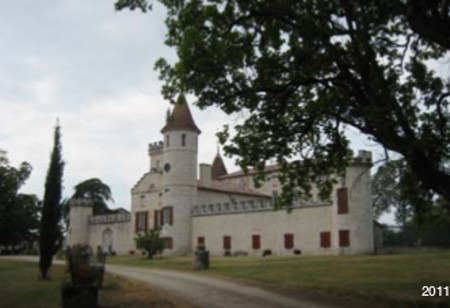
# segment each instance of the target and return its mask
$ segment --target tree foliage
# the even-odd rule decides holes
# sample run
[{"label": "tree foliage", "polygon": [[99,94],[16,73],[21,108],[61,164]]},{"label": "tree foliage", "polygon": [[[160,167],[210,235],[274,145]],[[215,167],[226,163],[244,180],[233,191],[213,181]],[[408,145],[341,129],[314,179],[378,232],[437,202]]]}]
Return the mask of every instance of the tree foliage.
[{"label": "tree foliage", "polygon": [[93,209],[94,215],[106,214],[110,212],[109,207],[108,209],[107,201],[113,201],[112,193],[110,187],[97,178],[92,178],[82,182],[78,184],[74,187],[75,191],[71,199],[77,199],[79,198],[92,200],[93,204]]},{"label": "tree foliage", "polygon": [[405,196],[406,192],[402,185],[405,181],[403,177],[407,177],[409,173],[406,165],[403,159],[399,159],[386,162],[385,164],[379,167],[373,178],[372,185],[374,216],[377,219],[381,214],[394,210],[396,222],[403,226],[413,217],[413,209],[409,198]]},{"label": "tree foliage", "polygon": [[40,209],[38,198],[34,195],[18,193],[20,189],[31,174],[32,167],[28,163],[24,162],[17,168],[10,166],[5,153],[0,156],[0,246],[15,246],[27,242],[31,242],[36,239],[37,232],[39,225],[39,218],[38,216]]},{"label": "tree foliage", "polygon": [[143,231],[138,233],[135,239],[136,245],[138,249],[144,249],[147,253],[148,258],[151,259],[157,254],[163,253],[164,247],[164,242],[160,237],[159,230],[151,229],[153,230]]},{"label": "tree foliage", "polygon": [[62,152],[60,126],[58,122],[54,132],[54,143],[46,178],[41,219],[39,244],[40,250],[40,255],[39,266],[42,279],[48,279],[48,272],[52,264],[52,258],[59,248],[62,240],[62,228],[61,223],[62,213],[61,200],[64,163],[62,157]]},{"label": "tree foliage", "polygon": [[[232,138],[226,129],[219,136],[222,143],[226,142],[225,153],[238,156],[238,162],[245,171],[249,167],[263,168],[266,161],[275,158],[281,166],[285,202],[291,203],[287,193],[298,186],[308,191],[310,180],[317,180],[322,193],[329,193],[331,181],[327,176],[332,173],[342,173],[349,160],[349,144],[343,130],[348,126],[356,128],[389,150],[400,154],[411,172],[405,184],[413,193],[415,187],[438,193],[450,203],[450,174],[449,169],[450,147],[450,122],[449,111],[450,81],[447,68],[443,70],[445,77],[430,68],[431,62],[448,67],[445,57],[450,47],[450,37],[446,29],[450,29],[450,2],[446,0],[378,0],[358,1],[342,0],[260,1],[226,0],[205,1],[159,0],[167,9],[167,45],[175,48],[179,59],[174,65],[161,58],[155,65],[165,83],[163,90],[164,97],[172,99],[180,91],[193,94],[198,98],[197,105],[201,107],[217,106],[229,114],[244,111],[249,114],[243,123],[235,127],[236,133]],[[150,2],[143,0],[118,0],[115,8],[146,9]]]}]

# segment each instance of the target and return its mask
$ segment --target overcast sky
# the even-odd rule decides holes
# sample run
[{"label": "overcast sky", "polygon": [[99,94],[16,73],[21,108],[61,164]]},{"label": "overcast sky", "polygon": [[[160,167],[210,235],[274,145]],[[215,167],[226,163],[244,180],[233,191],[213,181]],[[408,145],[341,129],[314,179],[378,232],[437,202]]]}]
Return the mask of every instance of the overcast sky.
[{"label": "overcast sky", "polygon": [[[162,140],[160,130],[164,124],[166,111],[170,105],[160,94],[161,83],[152,65],[160,56],[175,61],[175,52],[164,45],[165,32],[164,11],[156,2],[153,11],[146,14],[126,11],[114,12],[114,0],[83,1],[79,0],[4,1],[0,15],[0,149],[6,150],[11,164],[18,166],[23,160],[33,165],[33,173],[22,191],[37,194],[41,199],[53,140],[53,130],[58,117],[62,127],[63,156],[66,163],[64,175],[64,195],[68,198],[73,192],[73,186],[82,181],[96,176],[111,187],[116,203],[112,206],[130,209],[130,189],[149,168],[147,143]],[[211,108],[202,111],[191,105],[193,116],[202,133],[200,139],[199,162],[211,163],[216,152],[217,141],[214,134],[226,123],[233,124],[237,119],[226,116],[217,109]],[[359,137],[357,132],[349,132],[353,149],[373,149],[373,145],[364,138]],[[228,170],[235,170],[232,159],[226,159]]]}]

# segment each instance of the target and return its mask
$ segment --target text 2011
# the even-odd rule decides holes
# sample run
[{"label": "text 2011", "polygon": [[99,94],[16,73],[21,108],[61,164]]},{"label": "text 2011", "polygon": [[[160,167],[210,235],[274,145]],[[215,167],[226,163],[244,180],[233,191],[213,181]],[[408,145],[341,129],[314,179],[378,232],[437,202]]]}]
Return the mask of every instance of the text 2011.
[{"label": "text 2011", "polygon": [[449,296],[450,294],[450,287],[448,286],[422,286],[422,296],[430,297],[439,296]]}]

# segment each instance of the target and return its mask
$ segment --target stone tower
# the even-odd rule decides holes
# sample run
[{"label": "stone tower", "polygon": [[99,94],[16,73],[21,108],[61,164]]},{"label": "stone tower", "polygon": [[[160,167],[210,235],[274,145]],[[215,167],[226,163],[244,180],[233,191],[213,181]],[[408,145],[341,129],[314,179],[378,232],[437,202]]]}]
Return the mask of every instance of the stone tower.
[{"label": "stone tower", "polygon": [[88,221],[89,217],[93,215],[93,205],[91,201],[84,199],[75,199],[70,201],[69,224],[67,239],[67,245],[72,246],[78,244],[89,244],[89,225]]},{"label": "stone tower", "polygon": [[169,241],[168,246],[173,248],[165,251],[166,254],[172,254],[177,255],[190,253],[191,249],[191,241],[192,229],[191,214],[192,208],[197,199],[197,167],[198,137],[201,132],[196,125],[193,119],[184,95],[180,94],[178,98],[172,113],[166,124],[161,131],[164,135],[163,162],[163,221],[161,233],[161,237],[165,238]]}]

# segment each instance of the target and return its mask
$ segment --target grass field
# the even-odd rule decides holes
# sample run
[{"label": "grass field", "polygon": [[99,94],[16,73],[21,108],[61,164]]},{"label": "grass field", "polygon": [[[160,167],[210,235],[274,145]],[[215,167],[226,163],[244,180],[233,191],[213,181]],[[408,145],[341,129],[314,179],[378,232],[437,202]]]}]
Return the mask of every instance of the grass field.
[{"label": "grass field", "polygon": [[[61,284],[67,277],[64,266],[53,266],[51,271],[52,279],[49,281],[43,281],[38,279],[38,268],[36,263],[0,260],[0,308],[52,308],[61,307]],[[121,307],[135,308],[148,307],[165,308],[188,307],[173,300],[166,294],[152,290],[140,283],[132,281],[120,279],[110,275],[106,275],[103,288],[99,291],[99,301],[100,307],[120,308]]]},{"label": "grass field", "polygon": [[[216,275],[230,277],[236,279],[260,283],[266,286],[281,289],[304,292],[316,295],[328,295],[366,300],[373,303],[396,304],[401,304],[450,306],[450,296],[433,297],[422,297],[422,286],[450,286],[450,250],[443,251],[421,252],[392,255],[368,256],[349,256],[281,257],[258,258],[242,257],[211,257],[211,269],[200,274],[205,275]],[[140,256],[111,257],[107,262],[119,264],[190,271],[191,257],[148,260]]]}]

